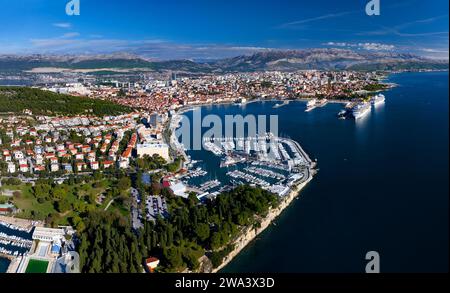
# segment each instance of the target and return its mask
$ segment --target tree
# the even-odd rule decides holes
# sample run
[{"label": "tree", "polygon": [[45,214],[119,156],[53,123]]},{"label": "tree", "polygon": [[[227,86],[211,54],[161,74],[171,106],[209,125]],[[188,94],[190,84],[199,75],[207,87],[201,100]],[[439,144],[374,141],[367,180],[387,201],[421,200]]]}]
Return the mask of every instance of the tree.
[{"label": "tree", "polygon": [[195,229],[196,236],[203,242],[204,241],[209,238],[210,234],[210,229],[208,224],[203,223],[199,223]]},{"label": "tree", "polygon": [[128,190],[131,186],[131,182],[130,178],[126,177],[122,177],[118,182],[117,185],[118,189],[122,191]]},{"label": "tree", "polygon": [[62,200],[57,201],[55,205],[55,208],[61,213],[62,213],[70,209],[71,206],[69,202],[65,199],[60,199]]},{"label": "tree", "polygon": [[177,269],[181,267],[183,263],[181,254],[178,248],[176,247],[171,247],[169,248],[164,250],[163,254],[167,263],[168,267],[172,269],[173,270]]}]

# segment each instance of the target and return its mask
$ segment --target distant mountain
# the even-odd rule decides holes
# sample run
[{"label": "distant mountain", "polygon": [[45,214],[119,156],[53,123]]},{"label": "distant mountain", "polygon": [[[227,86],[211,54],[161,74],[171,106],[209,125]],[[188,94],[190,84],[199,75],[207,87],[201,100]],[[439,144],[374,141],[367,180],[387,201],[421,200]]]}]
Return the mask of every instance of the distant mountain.
[{"label": "distant mountain", "polygon": [[5,55],[0,56],[0,71],[19,71],[30,70],[34,68],[53,67],[71,69],[136,69],[162,71],[168,70],[195,73],[228,72],[247,72],[267,70],[289,71],[313,69],[324,70],[391,70],[410,69],[414,70],[421,69],[448,69],[448,61],[429,59],[410,54],[389,52],[379,52],[357,51],[338,49],[309,49],[307,50],[270,50],[259,52],[254,54],[219,60],[207,63],[196,62],[188,60],[156,61],[125,53],[120,53],[109,55],[84,55],[80,56],[66,55],[61,56],[51,55],[31,55],[27,56]]},{"label": "distant mountain", "polygon": [[112,55],[97,55],[87,56],[83,55],[79,56],[65,55],[29,55],[25,56],[9,55],[0,56],[0,71],[21,70],[30,70],[34,68],[51,67],[73,69],[90,69],[113,68],[151,68],[153,63],[134,55],[116,54]]},{"label": "distant mountain", "polygon": [[376,52],[377,53],[363,51],[359,52],[350,50],[336,49],[311,49],[309,50],[269,51],[259,52],[249,56],[243,56],[217,61],[214,66],[224,71],[250,71],[271,70],[288,71],[314,69],[327,70],[341,70],[345,69],[364,70],[370,70],[374,69],[378,70],[415,69],[441,69],[448,68],[448,61],[443,61],[428,59],[410,54],[395,53],[391,52],[384,53]]}]

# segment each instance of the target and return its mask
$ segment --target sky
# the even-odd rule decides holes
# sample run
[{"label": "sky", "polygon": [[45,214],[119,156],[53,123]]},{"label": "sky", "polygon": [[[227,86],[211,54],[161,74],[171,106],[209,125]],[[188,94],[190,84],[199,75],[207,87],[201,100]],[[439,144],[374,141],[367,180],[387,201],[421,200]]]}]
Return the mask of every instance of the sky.
[{"label": "sky", "polygon": [[380,0],[380,16],[368,16],[364,10],[369,0],[186,0],[157,1],[151,0],[80,0],[80,15],[66,15],[66,5],[70,0],[0,0],[0,54],[95,54],[121,52],[136,54],[152,59],[186,59],[205,60],[236,56],[271,49],[344,48],[358,50],[407,52],[433,58],[448,59],[449,33],[449,0]]}]

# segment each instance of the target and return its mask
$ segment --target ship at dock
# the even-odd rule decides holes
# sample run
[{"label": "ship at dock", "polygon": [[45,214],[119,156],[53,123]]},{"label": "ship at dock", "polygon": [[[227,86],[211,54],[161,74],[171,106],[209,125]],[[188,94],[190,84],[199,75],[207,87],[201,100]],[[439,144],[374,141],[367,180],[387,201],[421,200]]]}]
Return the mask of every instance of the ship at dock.
[{"label": "ship at dock", "polygon": [[378,94],[371,99],[371,104],[375,106],[377,106],[384,103],[385,101],[385,96],[382,94]]},{"label": "ship at dock", "polygon": [[327,99],[313,99],[309,101],[308,102],[306,106],[305,112],[309,112],[318,107],[322,107],[329,103]]},{"label": "ship at dock", "polygon": [[351,112],[353,117],[357,120],[363,117],[369,113],[371,108],[370,109],[370,104],[366,102],[362,102],[357,104],[352,108]]}]

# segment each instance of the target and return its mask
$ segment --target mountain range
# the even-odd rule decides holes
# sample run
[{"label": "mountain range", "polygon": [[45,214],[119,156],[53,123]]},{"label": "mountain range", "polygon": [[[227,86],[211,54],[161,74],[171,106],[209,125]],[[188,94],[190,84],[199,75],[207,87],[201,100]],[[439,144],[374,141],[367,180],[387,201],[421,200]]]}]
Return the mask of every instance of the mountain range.
[{"label": "mountain range", "polygon": [[125,53],[119,53],[107,55],[28,55],[24,56],[14,55],[0,55],[0,72],[17,71],[25,71],[45,67],[71,69],[105,70],[124,69],[160,71],[172,71],[196,73],[252,72],[269,70],[290,71],[314,69],[321,70],[408,70],[431,69],[448,69],[448,60],[440,60],[430,59],[407,53],[385,52],[359,51],[340,49],[309,49],[305,50],[268,50],[255,53],[251,55],[246,55],[206,62],[197,62],[190,60],[177,60],[159,61]]}]

